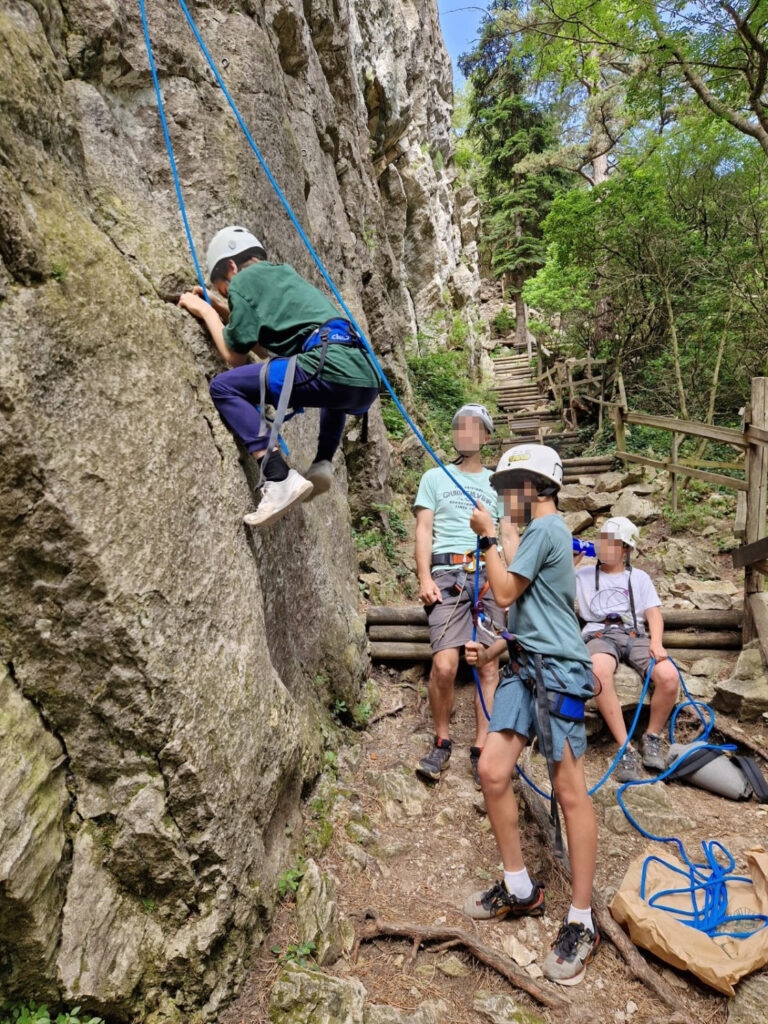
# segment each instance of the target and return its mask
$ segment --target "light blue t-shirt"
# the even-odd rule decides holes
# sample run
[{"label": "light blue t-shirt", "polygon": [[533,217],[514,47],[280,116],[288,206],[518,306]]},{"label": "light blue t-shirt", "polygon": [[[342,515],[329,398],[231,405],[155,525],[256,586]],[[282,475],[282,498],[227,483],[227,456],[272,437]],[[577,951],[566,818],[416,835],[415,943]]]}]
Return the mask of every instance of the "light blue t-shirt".
[{"label": "light blue t-shirt", "polygon": [[[474,507],[469,500],[440,467],[433,467],[422,476],[414,504],[415,508],[425,508],[434,511],[432,553],[462,553],[476,548],[477,536],[468,524]],[[473,498],[483,504],[492,514],[497,524],[499,517],[499,500],[496,492],[489,482],[492,472],[484,468],[480,473],[466,473],[456,466],[449,466],[450,473]]]},{"label": "light blue t-shirt", "polygon": [[575,584],[571,534],[560,515],[554,513],[531,521],[524,531],[517,551],[507,570],[530,580],[529,586],[510,608],[509,619],[509,630],[526,651],[563,659],[579,661],[591,667],[591,660],[581,636],[578,620],[574,610]]}]

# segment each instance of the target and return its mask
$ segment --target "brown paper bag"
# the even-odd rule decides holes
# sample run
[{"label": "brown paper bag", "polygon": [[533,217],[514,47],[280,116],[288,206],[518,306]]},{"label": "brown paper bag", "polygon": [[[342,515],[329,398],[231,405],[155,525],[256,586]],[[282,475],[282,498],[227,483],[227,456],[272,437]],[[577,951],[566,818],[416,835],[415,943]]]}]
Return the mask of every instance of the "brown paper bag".
[{"label": "brown paper bag", "polygon": [[[632,862],[610,907],[613,917],[628,928],[632,941],[675,967],[689,971],[709,986],[727,995],[734,995],[734,985],[744,976],[768,963],[768,927],[745,939],[709,936],[677,920],[671,913],[650,907],[639,895],[642,867],[647,856],[653,855],[684,868],[683,864],[669,853],[654,845]],[[748,872],[754,884],[739,882],[728,883],[728,914],[768,914],[768,853],[761,847],[746,851]],[[682,888],[686,878],[655,862],[649,866],[646,878],[646,898],[661,890]],[[690,897],[672,896],[662,900],[667,905],[691,909]],[[758,926],[759,922],[735,922],[728,930],[749,932]]]}]

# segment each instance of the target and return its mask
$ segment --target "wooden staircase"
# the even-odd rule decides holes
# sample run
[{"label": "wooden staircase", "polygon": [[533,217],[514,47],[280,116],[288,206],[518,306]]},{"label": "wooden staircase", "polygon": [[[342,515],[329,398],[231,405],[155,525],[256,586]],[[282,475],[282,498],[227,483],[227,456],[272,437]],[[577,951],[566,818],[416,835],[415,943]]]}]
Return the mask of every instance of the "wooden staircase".
[{"label": "wooden staircase", "polygon": [[499,412],[495,419],[496,435],[495,443],[503,448],[515,443],[536,442],[556,445],[561,442],[574,439],[577,435],[575,431],[566,431],[562,429],[565,425],[560,414],[550,407],[551,400],[546,390],[542,389],[525,351],[518,354],[503,356],[493,361],[495,383],[492,389],[496,395]]}]

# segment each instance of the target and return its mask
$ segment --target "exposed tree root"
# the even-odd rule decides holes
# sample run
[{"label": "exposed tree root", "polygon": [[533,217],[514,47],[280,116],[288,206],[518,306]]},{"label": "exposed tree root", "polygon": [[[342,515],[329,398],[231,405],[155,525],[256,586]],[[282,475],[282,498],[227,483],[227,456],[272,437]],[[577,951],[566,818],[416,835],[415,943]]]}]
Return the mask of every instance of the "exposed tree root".
[{"label": "exposed tree root", "polygon": [[375,909],[367,908],[365,912],[366,922],[358,929],[352,953],[353,960],[357,959],[360,943],[382,936],[411,939],[412,943],[412,959],[420,946],[426,943],[439,943],[441,948],[458,945],[463,946],[478,960],[497,972],[514,986],[525,992],[541,1004],[555,1010],[566,1010],[570,1005],[561,998],[542,989],[529,975],[516,969],[511,960],[481,942],[474,936],[460,928],[426,926],[408,922],[384,921]]},{"label": "exposed tree root", "polygon": [[368,727],[383,719],[397,715],[404,710],[405,705],[402,703],[393,708],[378,714],[369,719],[366,727]]},{"label": "exposed tree root", "polygon": [[[645,960],[618,923],[613,919],[607,906],[597,895],[593,895],[592,911],[602,935],[614,945],[634,976],[648,987],[672,1010],[680,1013],[684,1008],[672,988]],[[545,839],[545,845],[554,869],[559,872],[571,883],[571,869],[567,851],[561,859],[555,858],[553,850],[553,830],[549,817],[548,805],[520,780],[516,787]]]}]

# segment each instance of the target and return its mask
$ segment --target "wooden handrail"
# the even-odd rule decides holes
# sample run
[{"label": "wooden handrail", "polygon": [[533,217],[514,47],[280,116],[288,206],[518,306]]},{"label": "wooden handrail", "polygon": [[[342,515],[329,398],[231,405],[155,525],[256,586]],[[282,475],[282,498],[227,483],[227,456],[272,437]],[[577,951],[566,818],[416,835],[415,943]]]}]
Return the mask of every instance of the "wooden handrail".
[{"label": "wooden handrail", "polygon": [[625,423],[648,426],[659,429],[702,437],[710,440],[723,442],[744,449],[748,447],[749,442],[741,430],[679,419],[675,417],[650,415],[643,413],[630,411],[623,413],[622,417]]},{"label": "wooden handrail", "polygon": [[732,553],[732,562],[734,567],[740,567],[751,565],[764,559],[768,558],[768,536],[762,539],[735,549]]}]

